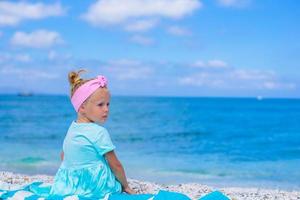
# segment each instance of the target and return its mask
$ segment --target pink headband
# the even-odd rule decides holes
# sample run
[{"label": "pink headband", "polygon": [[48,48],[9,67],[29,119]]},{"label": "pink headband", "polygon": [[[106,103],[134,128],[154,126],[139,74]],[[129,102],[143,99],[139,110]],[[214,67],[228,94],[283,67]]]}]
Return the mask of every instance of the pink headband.
[{"label": "pink headband", "polygon": [[82,85],[76,90],[71,99],[72,104],[76,111],[77,113],[79,109],[79,108],[86,99],[95,91],[100,87],[104,87],[107,86],[107,80],[104,76],[100,75],[94,79],[87,82]]}]

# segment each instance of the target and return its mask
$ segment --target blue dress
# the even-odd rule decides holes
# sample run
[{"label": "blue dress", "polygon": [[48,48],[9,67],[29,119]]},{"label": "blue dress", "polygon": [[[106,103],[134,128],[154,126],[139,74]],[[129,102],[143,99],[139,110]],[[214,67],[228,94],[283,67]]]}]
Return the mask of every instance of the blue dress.
[{"label": "blue dress", "polygon": [[120,193],[122,189],[120,184],[111,170],[104,156],[108,152],[114,150],[115,148],[106,129],[98,124],[92,123],[77,123],[73,121],[68,131],[63,143],[64,159],[54,179],[54,183],[50,191],[50,195],[61,195],[65,196],[72,195],[76,195],[91,198],[103,198],[109,194]]}]

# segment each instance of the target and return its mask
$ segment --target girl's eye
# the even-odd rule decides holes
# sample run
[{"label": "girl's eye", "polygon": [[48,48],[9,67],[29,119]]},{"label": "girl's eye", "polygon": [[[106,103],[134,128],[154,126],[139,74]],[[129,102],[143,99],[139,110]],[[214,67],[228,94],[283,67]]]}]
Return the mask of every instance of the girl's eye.
[{"label": "girl's eye", "polygon": [[[97,105],[99,106],[104,106],[104,103],[100,103],[100,104]],[[111,104],[109,103],[105,104],[108,106]]]}]

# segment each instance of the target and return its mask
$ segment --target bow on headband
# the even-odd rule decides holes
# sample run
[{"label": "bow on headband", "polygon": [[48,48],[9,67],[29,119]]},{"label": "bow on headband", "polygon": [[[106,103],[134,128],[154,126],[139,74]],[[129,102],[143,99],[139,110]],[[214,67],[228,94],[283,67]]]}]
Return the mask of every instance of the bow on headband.
[{"label": "bow on headband", "polygon": [[105,76],[99,75],[94,79],[87,82],[82,85],[76,90],[71,99],[72,104],[77,113],[79,109],[79,108],[86,99],[94,92],[100,87],[102,87],[102,88],[107,86],[107,80]]}]

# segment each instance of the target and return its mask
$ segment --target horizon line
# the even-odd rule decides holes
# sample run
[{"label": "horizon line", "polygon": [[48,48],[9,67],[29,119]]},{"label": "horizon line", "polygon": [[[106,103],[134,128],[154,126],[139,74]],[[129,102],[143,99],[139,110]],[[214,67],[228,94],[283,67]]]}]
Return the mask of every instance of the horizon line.
[{"label": "horizon line", "polygon": [[[134,97],[141,98],[145,97],[152,98],[150,97],[170,98],[220,98],[227,99],[225,98],[240,99],[255,99],[259,100],[272,99],[287,99],[300,100],[300,97],[285,97],[267,96],[260,95],[254,96],[218,96],[210,95],[212,96],[202,95],[204,96],[198,95],[199,96],[193,95],[186,95],[188,96],[180,95],[163,95],[139,94],[131,95],[133,94],[126,94],[128,95],[120,94],[114,94],[111,96],[120,97]],[[68,96],[70,95],[59,93],[28,93],[31,95],[27,97],[36,96]],[[0,92],[0,95],[3,96],[22,96],[22,93],[4,93]]]}]

